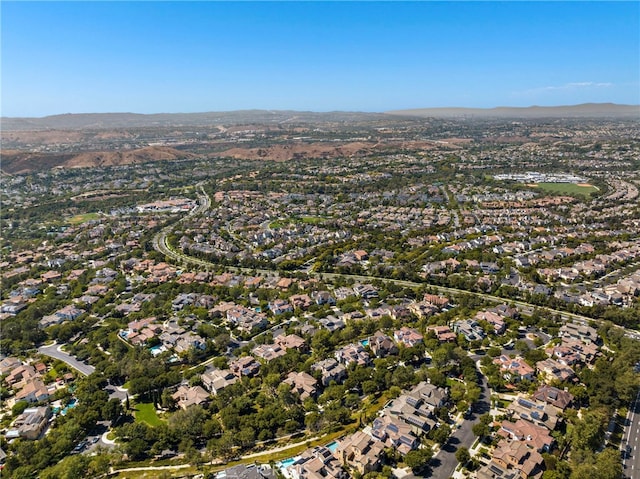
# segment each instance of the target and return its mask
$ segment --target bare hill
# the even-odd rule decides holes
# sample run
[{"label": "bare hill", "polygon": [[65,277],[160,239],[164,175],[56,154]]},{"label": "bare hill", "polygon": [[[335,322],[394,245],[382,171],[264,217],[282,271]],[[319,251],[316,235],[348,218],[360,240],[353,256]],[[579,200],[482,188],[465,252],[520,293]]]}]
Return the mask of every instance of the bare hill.
[{"label": "bare hill", "polygon": [[56,168],[83,168],[132,164],[138,164],[156,161],[170,161],[193,157],[191,153],[184,152],[171,148],[154,146],[134,150],[114,151],[102,151],[75,153],[62,153],[58,154],[34,152],[14,151],[2,151],[2,172],[14,174]]},{"label": "bare hill", "polygon": [[463,117],[474,118],[594,118],[640,118],[640,105],[624,105],[609,103],[587,103],[578,105],[546,107],[541,106],[521,107],[500,107],[487,109],[471,108],[432,108],[401,110],[385,112],[390,115],[403,116],[443,118],[459,118]]},{"label": "bare hill", "polygon": [[[360,141],[330,145],[323,143],[297,143],[281,145],[273,145],[260,148],[246,148],[238,147],[229,149],[216,154],[216,156],[224,156],[238,159],[257,160],[284,161],[298,159],[321,158],[343,158],[369,154],[375,152],[380,152],[391,149],[404,148],[415,148],[428,149],[433,148],[433,142],[427,141],[389,141],[382,143]],[[447,146],[451,148],[456,148],[455,141],[450,144],[443,142],[439,146]]]}]

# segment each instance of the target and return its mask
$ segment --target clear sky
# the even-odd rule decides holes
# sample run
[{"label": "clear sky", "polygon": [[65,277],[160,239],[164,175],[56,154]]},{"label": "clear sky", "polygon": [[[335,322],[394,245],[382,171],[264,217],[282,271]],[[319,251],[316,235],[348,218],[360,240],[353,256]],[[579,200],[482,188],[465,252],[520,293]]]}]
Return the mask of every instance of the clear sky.
[{"label": "clear sky", "polygon": [[444,106],[484,107],[576,104],[590,102],[640,103],[640,2],[279,2],[13,2],[1,1],[1,110],[3,116],[39,116],[72,112],[189,112],[266,109],[377,111]]}]

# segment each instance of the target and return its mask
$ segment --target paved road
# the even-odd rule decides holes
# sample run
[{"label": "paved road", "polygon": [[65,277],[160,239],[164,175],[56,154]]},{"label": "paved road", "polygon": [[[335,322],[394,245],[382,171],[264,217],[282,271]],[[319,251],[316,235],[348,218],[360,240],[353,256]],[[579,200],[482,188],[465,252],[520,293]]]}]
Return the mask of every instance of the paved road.
[{"label": "paved road", "polygon": [[459,448],[464,447],[470,449],[476,439],[472,431],[473,426],[479,422],[479,417],[484,414],[490,412],[490,392],[486,379],[483,375],[480,386],[482,391],[479,401],[474,406],[472,416],[465,420],[462,424],[451,436],[449,441],[438,453],[432,461],[433,466],[429,477],[438,478],[448,478],[452,476],[458,464],[455,454]]},{"label": "paved road", "polygon": [[79,361],[74,357],[61,350],[63,346],[56,343],[48,346],[41,346],[38,350],[39,353],[53,358],[61,360],[84,375],[87,376],[91,374],[95,371],[94,367]]},{"label": "paved road", "polygon": [[632,479],[640,479],[640,392],[630,407],[627,419],[627,425],[623,434],[622,448],[624,472],[625,477]]}]

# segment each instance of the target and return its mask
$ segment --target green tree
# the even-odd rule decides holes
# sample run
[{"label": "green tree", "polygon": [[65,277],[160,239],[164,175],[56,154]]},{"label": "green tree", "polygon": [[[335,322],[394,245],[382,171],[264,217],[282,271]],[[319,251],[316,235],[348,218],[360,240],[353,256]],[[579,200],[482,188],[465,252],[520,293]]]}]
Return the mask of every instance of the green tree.
[{"label": "green tree", "polygon": [[455,456],[456,458],[460,464],[465,465],[471,458],[468,448],[464,447],[461,447],[456,451]]},{"label": "green tree", "polygon": [[418,474],[423,471],[427,468],[429,463],[433,456],[433,452],[431,448],[427,447],[414,450],[407,453],[404,460],[407,466],[411,468],[414,473]]}]

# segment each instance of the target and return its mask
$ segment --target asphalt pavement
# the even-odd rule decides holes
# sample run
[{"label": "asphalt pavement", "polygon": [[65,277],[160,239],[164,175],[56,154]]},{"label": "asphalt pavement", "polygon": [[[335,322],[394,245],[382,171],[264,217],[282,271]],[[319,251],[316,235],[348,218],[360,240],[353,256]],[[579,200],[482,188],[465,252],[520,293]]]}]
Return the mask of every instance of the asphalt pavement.
[{"label": "asphalt pavement", "polygon": [[490,412],[490,391],[487,384],[486,378],[483,376],[480,384],[481,392],[480,400],[474,404],[472,415],[464,420],[458,429],[453,432],[449,440],[440,450],[435,456],[432,461],[431,474],[426,477],[441,478],[448,478],[452,476],[458,464],[455,454],[459,448],[464,447],[470,449],[476,438],[472,430],[473,426],[479,422],[479,417],[484,414]]},{"label": "asphalt pavement", "polygon": [[92,374],[96,369],[92,366],[84,363],[78,360],[74,357],[61,350],[62,346],[54,342],[52,345],[45,346],[41,346],[38,350],[39,353],[62,361],[82,374],[86,376]]},{"label": "asphalt pavement", "polygon": [[640,392],[629,409],[626,425],[623,435],[623,440],[621,445],[625,478],[634,479],[640,479]]}]

